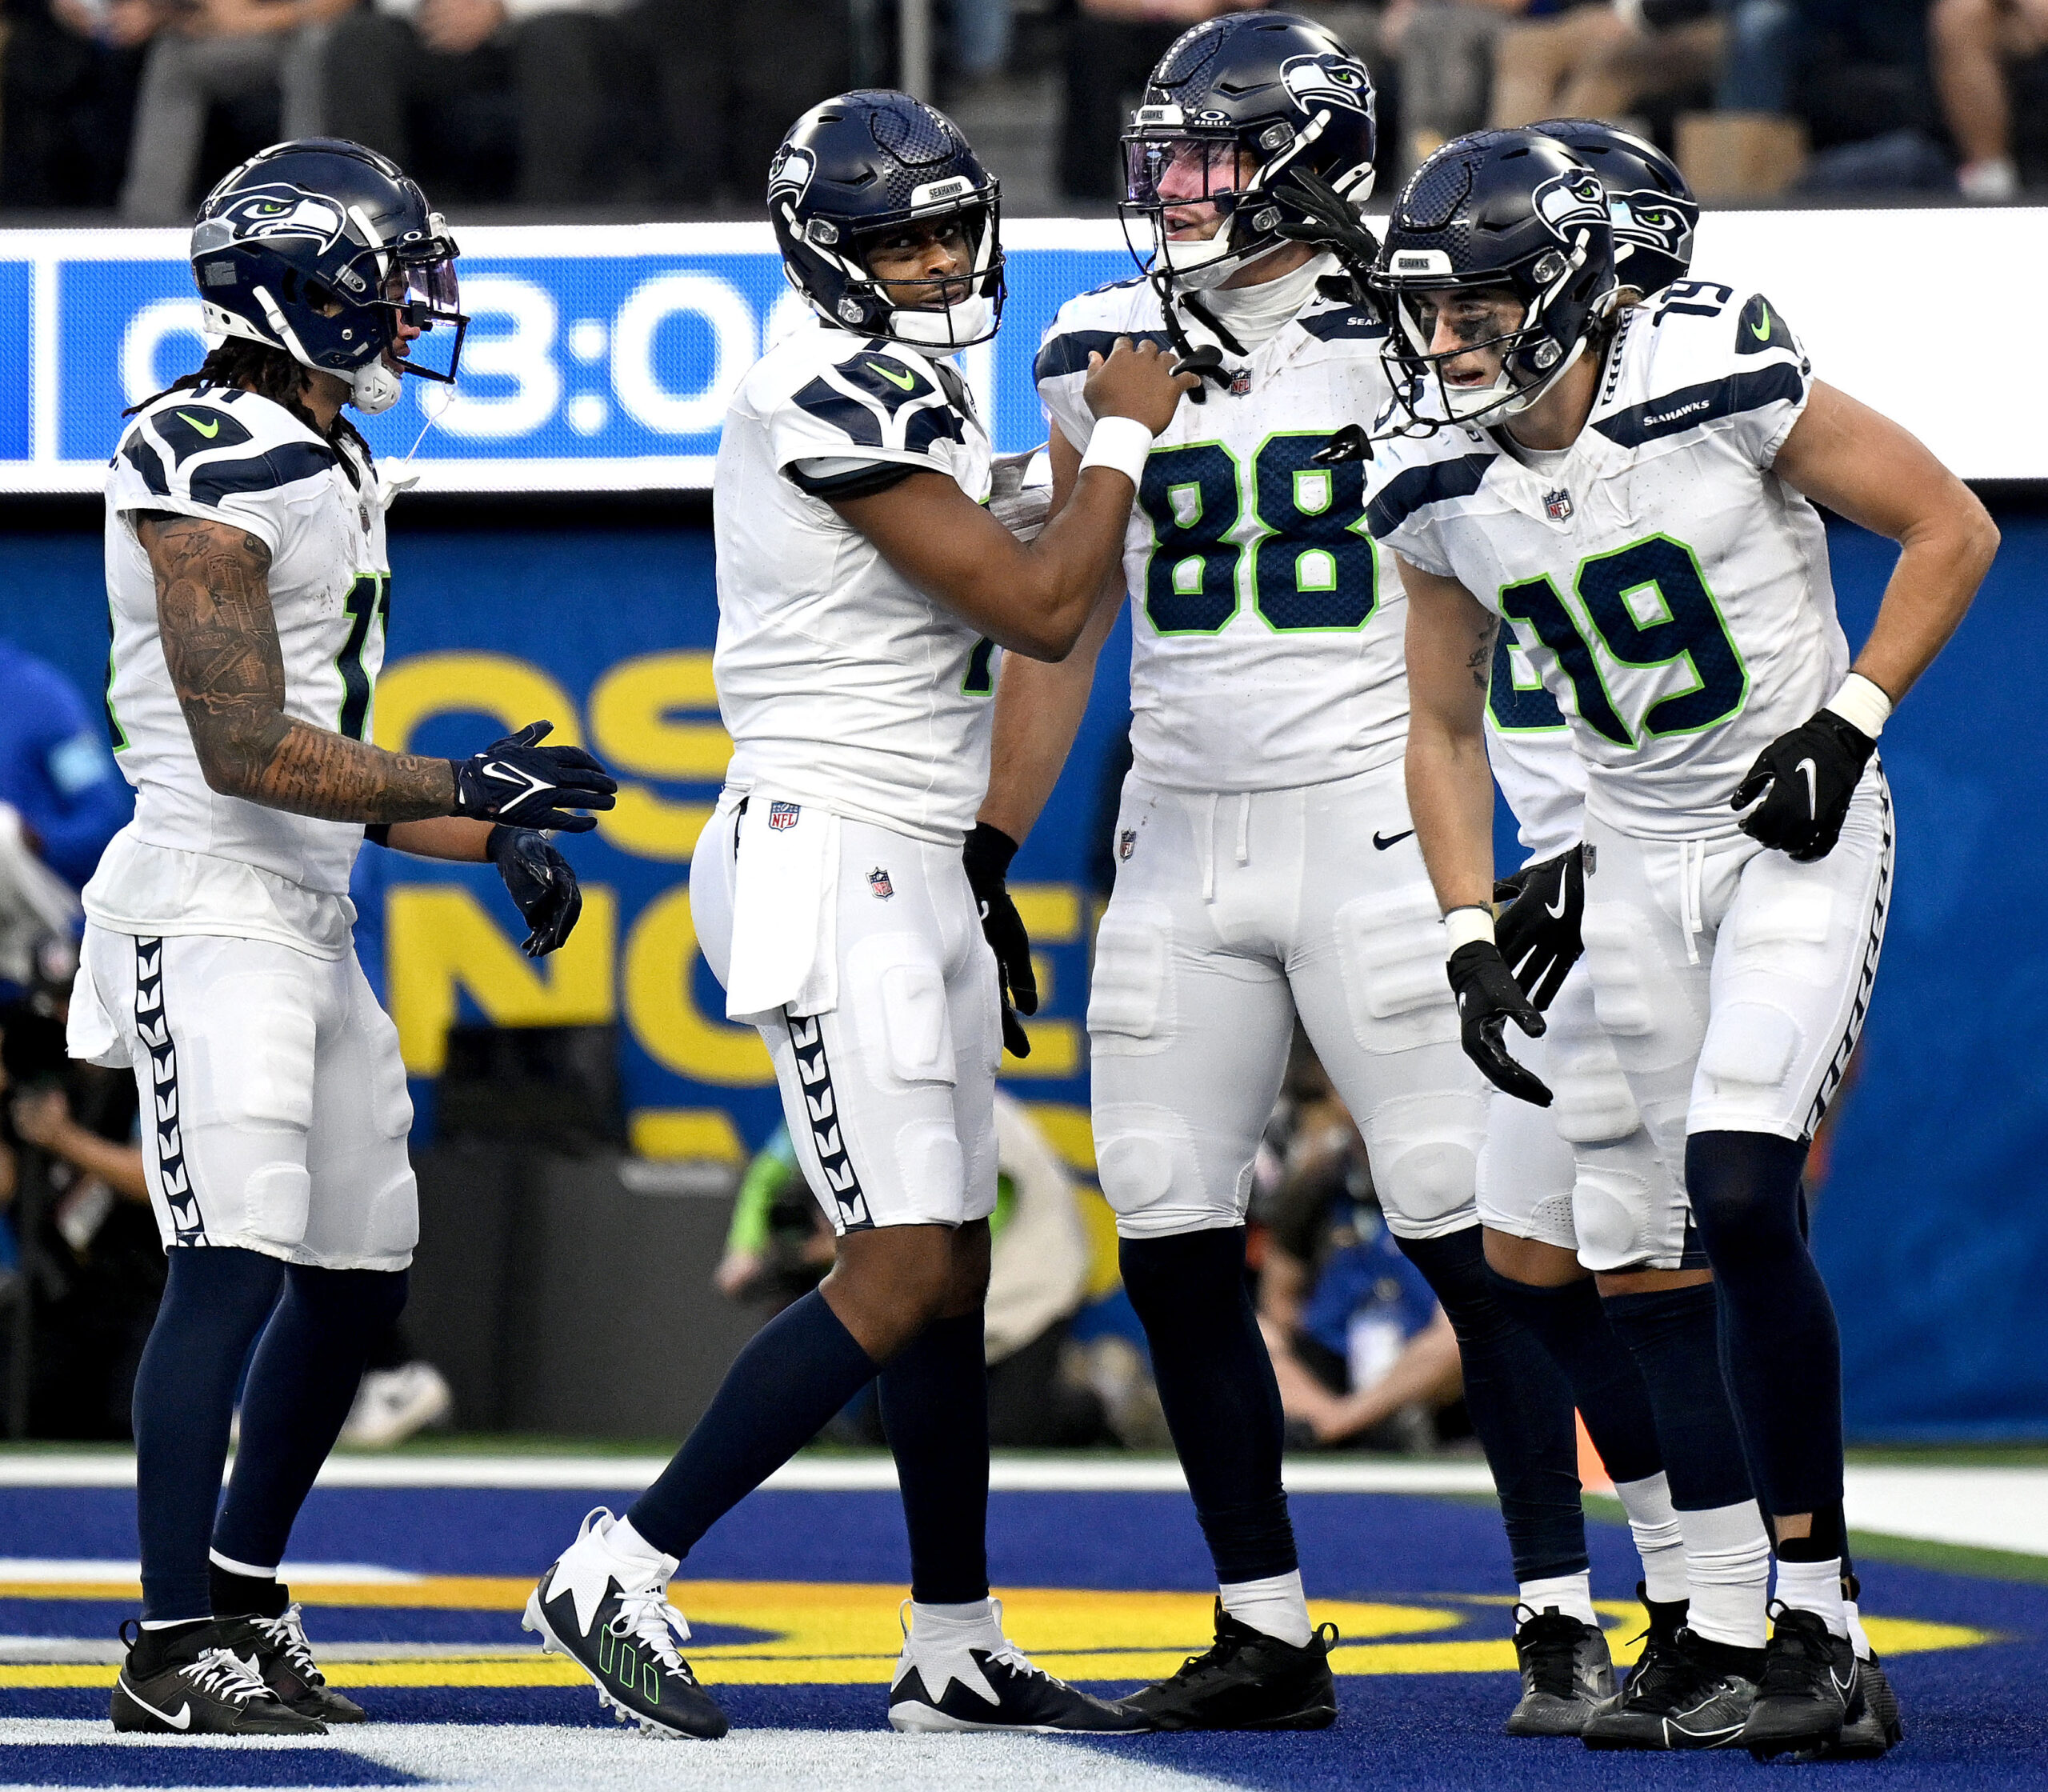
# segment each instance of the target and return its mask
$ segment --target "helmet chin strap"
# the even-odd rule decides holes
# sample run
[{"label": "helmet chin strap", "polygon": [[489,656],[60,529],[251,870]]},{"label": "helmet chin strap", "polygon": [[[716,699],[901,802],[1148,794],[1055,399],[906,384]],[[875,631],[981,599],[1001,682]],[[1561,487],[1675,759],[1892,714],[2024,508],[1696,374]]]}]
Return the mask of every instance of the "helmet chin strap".
[{"label": "helmet chin strap", "polygon": [[938,310],[898,307],[890,312],[888,328],[893,338],[922,347],[935,348],[946,353],[972,344],[988,334],[991,320],[991,302],[978,292],[957,304]]}]

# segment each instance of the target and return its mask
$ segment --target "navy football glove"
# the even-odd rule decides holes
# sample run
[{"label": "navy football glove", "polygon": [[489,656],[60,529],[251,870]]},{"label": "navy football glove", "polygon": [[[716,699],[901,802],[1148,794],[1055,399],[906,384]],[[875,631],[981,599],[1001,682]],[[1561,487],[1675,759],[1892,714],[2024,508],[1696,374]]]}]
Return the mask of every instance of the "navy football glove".
[{"label": "navy football glove", "polygon": [[996,957],[1004,1043],[1006,1050],[1019,1058],[1028,1057],[1031,1046],[1018,1015],[1036,1014],[1038,1000],[1028,934],[1006,887],[1006,873],[1018,847],[1006,833],[985,823],[977,823],[963,847],[963,862],[978,910],[984,934]]},{"label": "navy football glove", "polygon": [[1502,958],[1538,1010],[1546,1010],[1582,952],[1582,924],[1585,899],[1584,848],[1576,845],[1561,855],[1530,865],[1495,885],[1495,900],[1510,905],[1496,918],[1495,937]]},{"label": "navy football glove", "polygon": [[1478,939],[1459,947],[1447,960],[1447,974],[1456,995],[1463,1050],[1490,1081],[1506,1094],[1546,1108],[1552,1103],[1552,1092],[1542,1082],[1507,1054],[1502,1038],[1506,1022],[1511,1017],[1529,1037],[1540,1037],[1548,1025],[1511,974],[1496,944]]},{"label": "navy football glove", "polygon": [[510,827],[582,832],[596,827],[595,817],[571,813],[577,810],[609,810],[614,806],[617,784],[595,758],[578,746],[538,746],[552,729],[551,722],[537,721],[465,760],[452,760],[456,792],[454,814],[496,821]]},{"label": "navy football glove", "polygon": [[521,950],[531,958],[544,956],[562,946],[574,928],[582,906],[578,878],[570,862],[538,831],[502,825],[494,827],[486,841],[486,855],[497,867],[510,894],[531,930]]},{"label": "navy football glove", "polygon": [[1783,734],[1763,750],[1730,799],[1730,806],[1741,811],[1754,802],[1738,824],[1750,837],[1802,862],[1822,859],[1831,851],[1839,836],[1853,794],[1874,750],[1876,741],[1830,710],[1822,709],[1805,724]]}]

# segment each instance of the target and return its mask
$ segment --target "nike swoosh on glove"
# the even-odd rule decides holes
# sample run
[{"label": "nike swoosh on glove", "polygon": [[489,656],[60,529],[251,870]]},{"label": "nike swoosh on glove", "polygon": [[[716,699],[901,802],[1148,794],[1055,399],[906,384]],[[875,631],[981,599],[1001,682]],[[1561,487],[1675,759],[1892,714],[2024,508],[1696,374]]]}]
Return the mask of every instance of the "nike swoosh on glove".
[{"label": "nike swoosh on glove", "polygon": [[1575,845],[1563,854],[1530,865],[1495,886],[1495,900],[1509,903],[1495,921],[1495,938],[1502,958],[1538,1010],[1546,1010],[1583,951],[1582,923],[1586,898],[1583,848]]},{"label": "nike swoosh on glove", "polygon": [[978,906],[984,934],[997,959],[1005,1049],[1019,1058],[1028,1057],[1031,1046],[1018,1014],[1035,1014],[1039,1003],[1028,934],[1006,888],[1006,874],[1018,846],[1007,834],[986,823],[977,823],[963,846],[963,863]]},{"label": "nike swoosh on glove", "polygon": [[552,723],[544,720],[534,722],[466,760],[452,760],[456,789],[454,814],[496,821],[511,827],[583,832],[596,827],[595,818],[571,812],[578,810],[609,810],[615,806],[616,783],[597,759],[578,746],[542,747],[538,744],[552,731]]},{"label": "nike swoosh on glove", "polygon": [[500,825],[494,828],[486,842],[486,855],[498,868],[508,891],[531,930],[521,950],[531,958],[544,956],[561,946],[573,931],[583,906],[576,874],[566,858],[537,831]]},{"label": "nike swoosh on glove", "polygon": [[1826,857],[1837,842],[1854,790],[1874,750],[1876,741],[1834,713],[1822,708],[1810,721],[1782,735],[1764,749],[1730,798],[1731,808],[1748,810],[1739,821],[1742,830],[1766,846],[1785,851],[1797,862],[1813,862]]},{"label": "nike swoosh on glove", "polygon": [[1494,942],[1477,939],[1458,948],[1447,960],[1447,974],[1456,996],[1463,1050],[1488,1079],[1505,1093],[1544,1108],[1552,1104],[1553,1093],[1543,1082],[1507,1054],[1502,1038],[1506,1022],[1511,1017],[1527,1036],[1541,1037],[1548,1023],[1521,989]]}]

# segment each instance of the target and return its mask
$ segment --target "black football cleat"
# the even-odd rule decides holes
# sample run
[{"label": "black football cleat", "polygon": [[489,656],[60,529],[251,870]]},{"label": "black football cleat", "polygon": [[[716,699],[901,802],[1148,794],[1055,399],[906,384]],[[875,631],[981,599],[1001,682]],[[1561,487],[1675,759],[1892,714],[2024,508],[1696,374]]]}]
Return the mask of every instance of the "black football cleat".
[{"label": "black football cleat", "polygon": [[1588,1748],[1679,1751],[1727,1747],[1738,1742],[1754,1698],[1764,1651],[1732,1646],[1698,1636],[1682,1624],[1686,1602],[1650,1606],[1653,1622],[1644,1649],[1622,1693],[1603,1703],[1586,1722],[1581,1738]]},{"label": "black football cleat", "polygon": [[1320,1730],[1334,1723],[1338,1714],[1334,1679],[1327,1658],[1339,1634],[1333,1624],[1320,1626],[1306,1644],[1294,1646],[1243,1623],[1226,1613],[1218,1598],[1215,1606],[1215,1642],[1209,1651],[1188,1658],[1171,1678],[1118,1702],[1120,1707],[1163,1730]]},{"label": "black football cleat", "polygon": [[891,1728],[904,1733],[990,1731],[1112,1735],[1142,1733],[1154,1726],[1114,1705],[1076,1690],[1036,1667],[1001,1631],[1001,1606],[992,1601],[994,1622],[989,1631],[978,1635],[906,1633],[888,1699]]},{"label": "black football cleat", "polygon": [[1553,1606],[1539,1614],[1526,1606],[1518,1606],[1514,1641],[1523,1692],[1504,1726],[1506,1734],[1518,1736],[1579,1736],[1596,1706],[1613,1696],[1615,1688],[1611,1656],[1604,1632],[1596,1625],[1587,1625]]},{"label": "black football cleat", "polygon": [[1875,1653],[1858,1660],[1858,1675],[1862,1701],[1861,1710],[1846,1718],[1838,1741],[1816,1749],[1794,1751],[1788,1758],[1796,1762],[1878,1758],[1903,1740],[1898,1702]]},{"label": "black football cleat", "polygon": [[602,1540],[614,1521],[608,1510],[599,1508],[587,1515],[576,1542],[550,1566],[528,1599],[522,1627],[542,1636],[543,1652],[564,1654],[583,1669],[597,1688],[600,1706],[612,1710],[618,1722],[637,1722],[643,1735],[715,1738],[726,1734],[726,1717],[701,1686],[677,1646],[690,1634],[684,1616],[666,1600],[666,1588],[673,1560],[649,1576],[629,1576]]},{"label": "black football cleat", "polygon": [[1774,1623],[1755,1701],[1739,1740],[1760,1761],[1782,1754],[1834,1750],[1846,1726],[1862,1714],[1865,1702],[1858,1663],[1848,1639],[1833,1637],[1820,1615],[1776,1602],[1771,1609]]},{"label": "black football cleat", "polygon": [[130,1650],[111,1695],[110,1717],[116,1730],[173,1734],[250,1736],[325,1734],[325,1723],[287,1707],[274,1697],[258,1670],[258,1646],[246,1618],[216,1619],[172,1634],[141,1631],[131,1640],[124,1623],[122,1634]]},{"label": "black football cleat", "polygon": [[250,1616],[246,1619],[257,1647],[257,1669],[274,1698],[293,1710],[328,1724],[366,1722],[364,1708],[329,1686],[313,1655],[304,1630],[302,1605],[294,1601],[278,1617]]}]

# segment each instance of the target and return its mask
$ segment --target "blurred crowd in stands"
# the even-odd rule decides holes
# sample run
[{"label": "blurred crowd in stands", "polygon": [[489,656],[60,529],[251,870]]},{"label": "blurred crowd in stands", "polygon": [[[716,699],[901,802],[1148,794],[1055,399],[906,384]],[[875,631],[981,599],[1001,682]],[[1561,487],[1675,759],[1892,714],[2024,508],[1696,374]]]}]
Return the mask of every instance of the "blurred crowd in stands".
[{"label": "blurred crowd in stands", "polygon": [[[182,223],[211,180],[254,148],[285,136],[350,136],[398,157],[451,209],[497,203],[554,216],[674,217],[754,212],[768,158],[787,122],[809,104],[846,86],[896,83],[900,4],[929,4],[937,34],[936,96],[990,150],[982,125],[1047,164],[1036,180],[989,159],[1038,206],[1098,209],[1120,196],[1116,135],[1150,66],[1178,32],[1246,0],[5,0],[0,9],[0,210],[107,210],[134,224]],[[1634,122],[1671,149],[1707,199],[1914,193],[1997,202],[2048,183],[2048,0],[1294,0],[1294,10],[1325,19],[1371,65],[1382,94],[1383,188],[1442,140],[1480,126],[1579,114]]]}]

